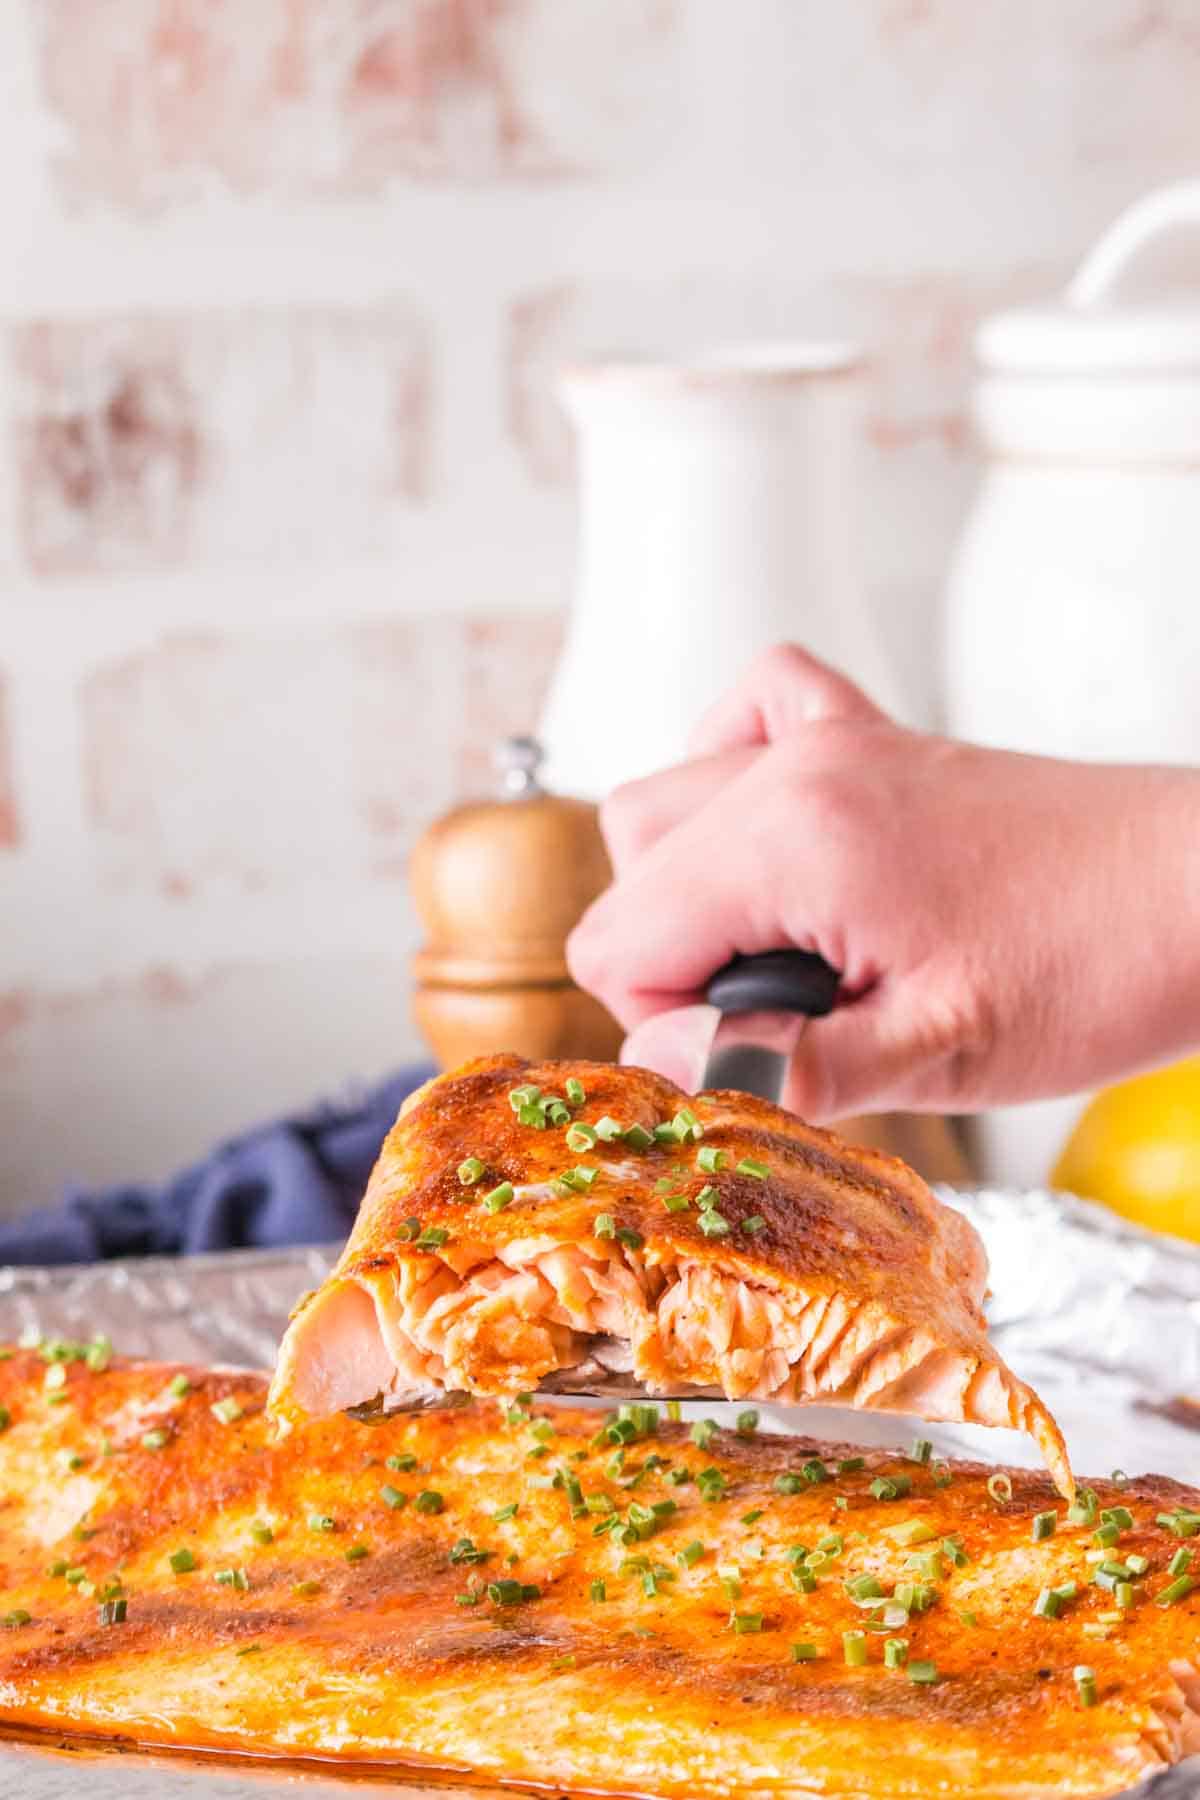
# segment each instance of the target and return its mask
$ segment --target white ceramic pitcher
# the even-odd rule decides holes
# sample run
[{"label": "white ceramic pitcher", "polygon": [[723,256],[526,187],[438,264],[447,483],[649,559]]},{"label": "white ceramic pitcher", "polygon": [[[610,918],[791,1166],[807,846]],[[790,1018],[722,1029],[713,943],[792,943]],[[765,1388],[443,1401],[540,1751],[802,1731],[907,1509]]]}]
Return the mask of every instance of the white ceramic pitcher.
[{"label": "white ceramic pitcher", "polygon": [[[991,317],[979,329],[975,418],[989,464],[950,575],[947,614],[947,713],[954,734],[995,745],[1072,757],[1200,763],[1200,180],[1165,188],[1132,207],[1101,240],[1057,302]],[[995,1113],[980,1126],[987,1175],[994,1180],[1024,1184],[1043,1180],[1084,1101],[1077,1099]],[[1195,285],[1176,285],[1153,300],[1123,298],[1172,252],[1186,256],[1190,244]]]},{"label": "white ceramic pitcher", "polygon": [[695,720],[760,649],[782,638],[796,639],[849,672],[888,705],[893,698],[860,588],[854,532],[863,364],[856,349],[838,345],[788,345],[715,355],[686,364],[600,362],[570,369],[560,390],[577,431],[581,519],[576,604],[539,733],[547,751],[548,780],[557,790],[598,798],[617,784],[678,761]]}]

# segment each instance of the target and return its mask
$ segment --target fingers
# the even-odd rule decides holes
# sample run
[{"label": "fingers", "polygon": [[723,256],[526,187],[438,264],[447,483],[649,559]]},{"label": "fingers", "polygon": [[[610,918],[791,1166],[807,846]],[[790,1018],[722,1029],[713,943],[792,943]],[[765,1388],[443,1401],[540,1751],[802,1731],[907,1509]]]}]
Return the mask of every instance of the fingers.
[{"label": "fingers", "polygon": [[719,757],[706,757],[684,763],[617,788],[601,805],[601,827],[615,871],[620,872],[678,824],[700,810],[727,783],[742,773],[757,752],[747,747]]},{"label": "fingers", "polygon": [[694,757],[715,757],[734,750],[762,746],[821,719],[882,720],[887,716],[850,680],[795,644],[779,644],[764,652],[736,685],[704,714],[690,737],[689,752]]},{"label": "fingers", "polygon": [[650,1069],[666,1077],[688,1093],[699,1089],[714,1033],[715,1015],[713,1007],[702,1004],[656,1013],[638,1024],[626,1039],[621,1052],[621,1062]]},{"label": "fingers", "polygon": [[709,976],[736,952],[777,947],[785,938],[766,901],[767,880],[760,870],[761,850],[738,825],[753,808],[747,789],[756,773],[754,769],[726,785],[711,802],[679,824],[627,867],[620,879],[591,906],[567,943],[567,957],[574,981],[595,995],[629,1030],[650,1013],[684,1005],[698,998]]}]

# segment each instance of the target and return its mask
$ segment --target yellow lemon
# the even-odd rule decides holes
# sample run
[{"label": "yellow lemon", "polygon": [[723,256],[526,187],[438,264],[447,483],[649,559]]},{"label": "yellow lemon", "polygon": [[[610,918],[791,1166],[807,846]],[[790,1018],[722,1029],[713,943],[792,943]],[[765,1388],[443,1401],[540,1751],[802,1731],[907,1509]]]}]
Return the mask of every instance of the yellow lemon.
[{"label": "yellow lemon", "polygon": [[1093,1099],[1079,1120],[1054,1169],[1052,1185],[1101,1202],[1123,1216],[1143,1226],[1200,1242],[1200,1056],[1105,1089]]}]

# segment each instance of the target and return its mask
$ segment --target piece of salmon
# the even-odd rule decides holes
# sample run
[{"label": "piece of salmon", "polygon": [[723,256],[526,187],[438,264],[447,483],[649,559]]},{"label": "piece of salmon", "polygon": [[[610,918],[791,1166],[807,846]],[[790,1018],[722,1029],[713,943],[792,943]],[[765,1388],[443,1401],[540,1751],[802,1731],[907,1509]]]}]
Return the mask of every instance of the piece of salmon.
[{"label": "piece of salmon", "polygon": [[902,1163],[877,1151],[851,1146],[765,1102],[734,1091],[689,1096],[649,1071],[590,1063],[528,1064],[510,1055],[476,1061],[427,1085],[410,1099],[383,1147],[352,1234],[329,1281],[299,1304],[281,1348],[270,1404],[284,1420],[442,1389],[495,1395],[535,1388],[558,1370],[629,1369],[650,1394],[712,1389],[729,1397],[834,1404],[1021,1429],[1032,1433],[1064,1494],[1071,1494],[1071,1474],[1061,1433],[1037,1395],[1010,1372],[988,1341],[982,1309],[987,1263],[975,1230]]},{"label": "piece of salmon", "polygon": [[651,1405],[619,1415],[482,1402],[364,1425],[340,1415],[277,1435],[264,1415],[265,1378],[150,1365],[92,1367],[70,1346],[50,1344],[0,1360],[0,1729],[110,1738],[125,1744],[455,1770],[549,1790],[700,1800],[788,1800],[814,1794],[860,1800],[1003,1800],[1110,1795],[1200,1745],[1200,1590],[1170,1568],[1200,1524],[1200,1493],[1155,1477],[1082,1492],[1073,1523],[1046,1477],[781,1438],[668,1424]]}]

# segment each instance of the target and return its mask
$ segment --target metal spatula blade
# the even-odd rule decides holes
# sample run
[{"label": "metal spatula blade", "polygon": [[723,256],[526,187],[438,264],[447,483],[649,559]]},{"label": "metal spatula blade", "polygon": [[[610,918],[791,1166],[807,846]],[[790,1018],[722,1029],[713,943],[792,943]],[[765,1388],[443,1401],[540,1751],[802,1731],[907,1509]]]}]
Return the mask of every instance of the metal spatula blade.
[{"label": "metal spatula blade", "polygon": [[701,1084],[703,1089],[737,1089],[778,1104],[783,1094],[789,1063],[809,1020],[829,1013],[836,1004],[841,975],[819,954],[797,950],[779,950],[751,956],[737,956],[711,977],[705,995],[719,1014]]}]

